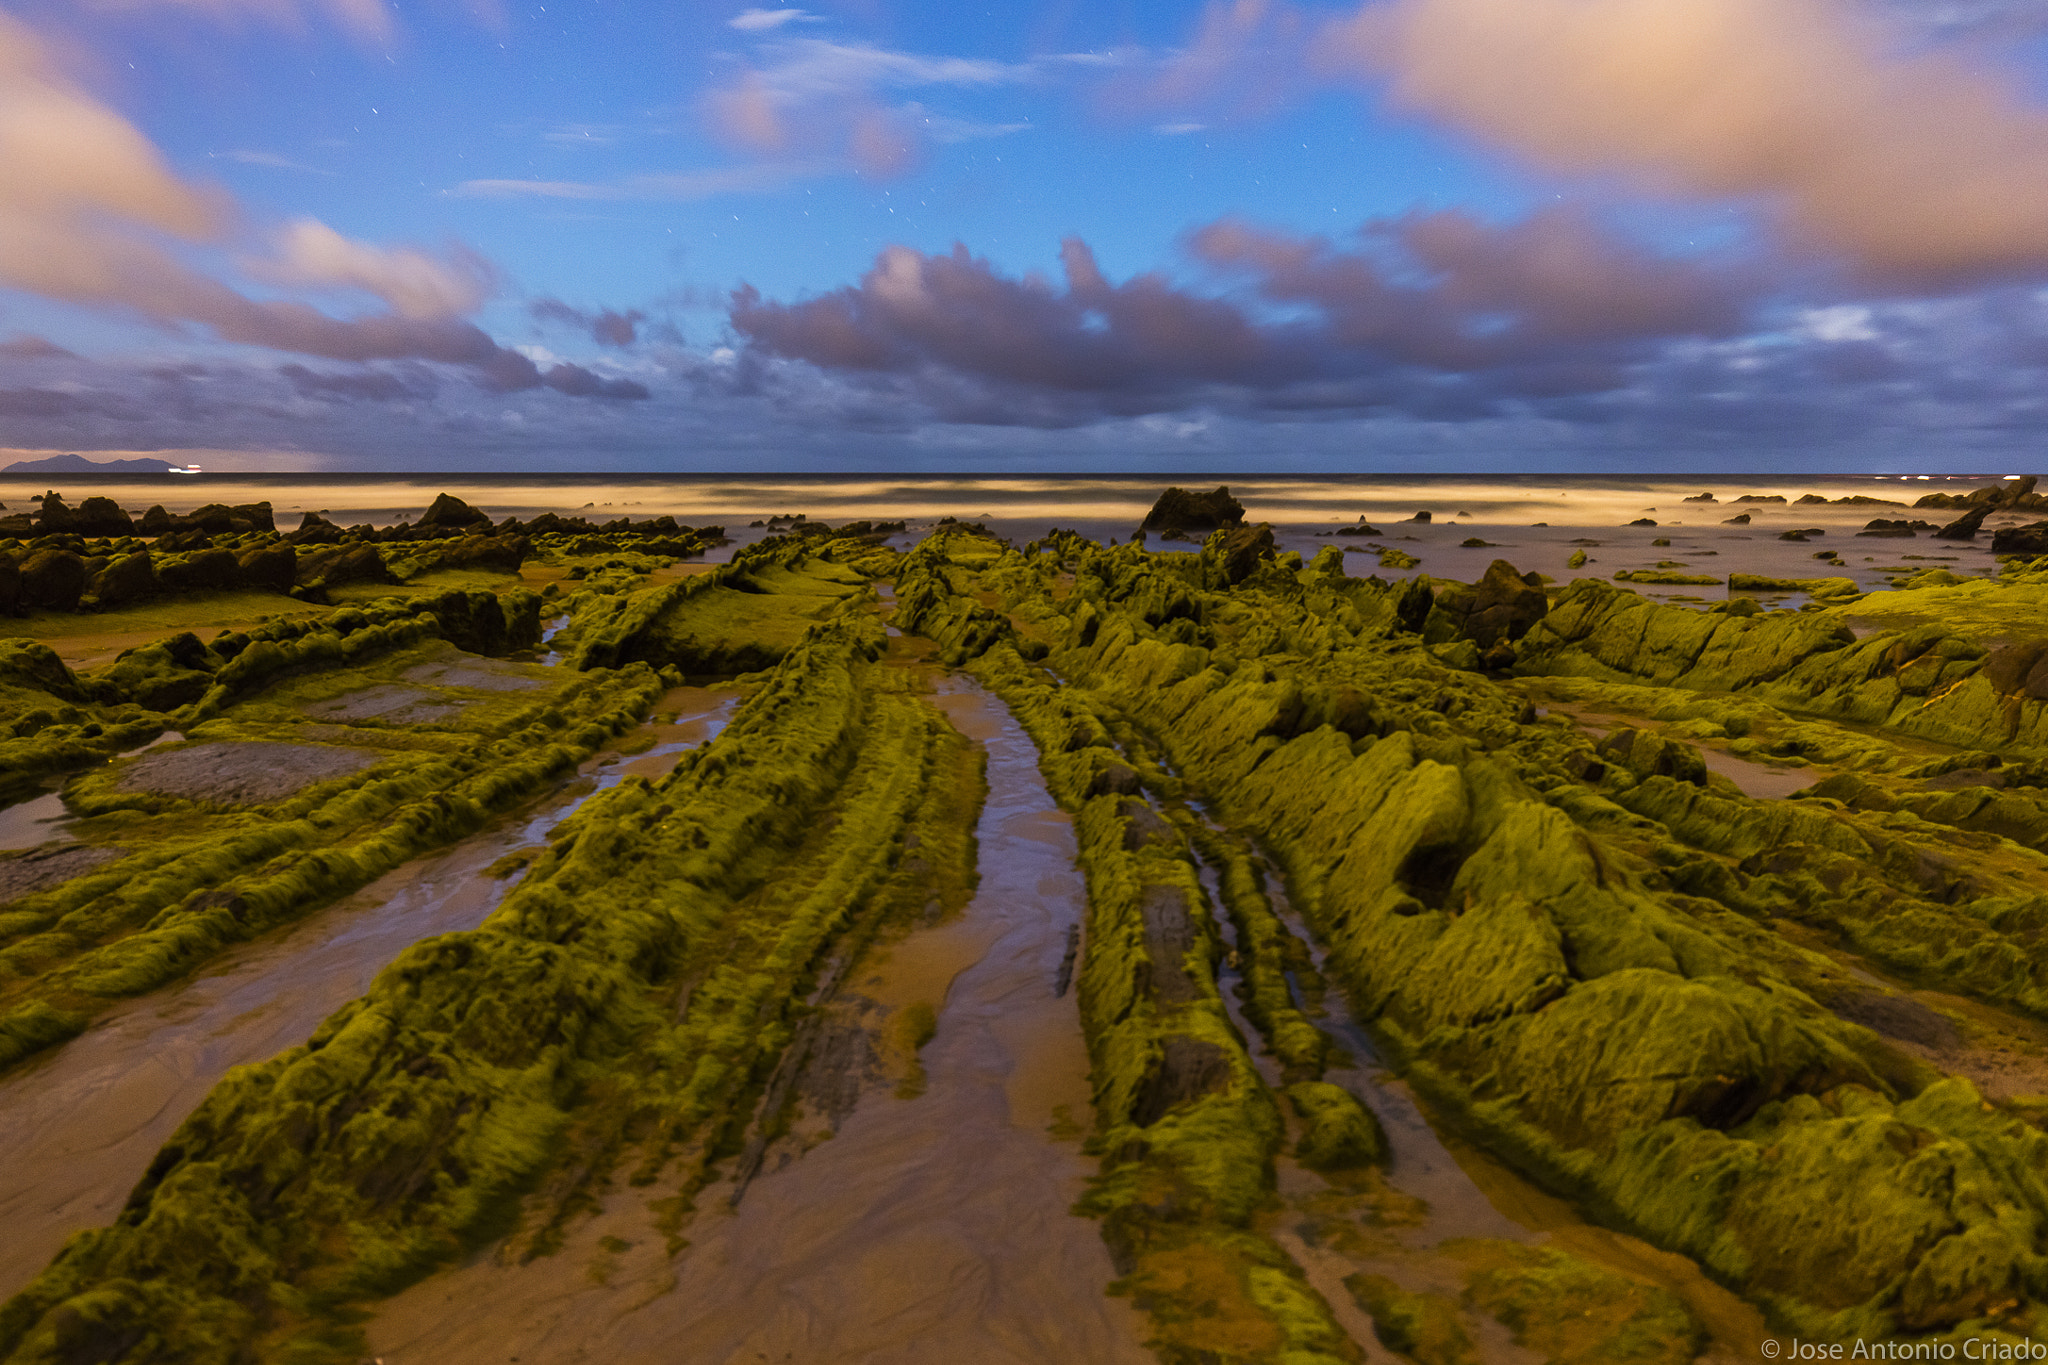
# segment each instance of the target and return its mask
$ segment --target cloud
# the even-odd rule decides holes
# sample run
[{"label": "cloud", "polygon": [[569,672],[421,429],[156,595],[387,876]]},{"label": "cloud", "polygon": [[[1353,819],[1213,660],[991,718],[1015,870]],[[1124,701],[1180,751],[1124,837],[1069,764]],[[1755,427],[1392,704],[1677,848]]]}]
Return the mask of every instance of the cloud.
[{"label": "cloud", "polygon": [[581,366],[566,363],[555,365],[545,372],[541,381],[546,387],[570,396],[629,401],[647,400],[651,392],[638,381],[621,378],[604,378]]},{"label": "cloud", "polygon": [[209,154],[217,159],[232,161],[237,163],[275,169],[282,169],[331,176],[333,172],[299,162],[278,154],[257,150],[237,149],[226,152]]},{"label": "cloud", "polygon": [[1847,263],[1867,280],[1894,287],[1939,287],[2048,270],[2048,114],[2028,102],[2013,81],[1948,49],[1900,51],[1896,33],[1839,0],[1394,0],[1366,7],[1332,31],[1328,59],[1387,82],[1395,104],[1440,118],[1554,172],[1620,178],[1655,193],[1758,204],[1789,248]]},{"label": "cloud", "polygon": [[1163,53],[1136,51],[1124,53],[1112,80],[1102,89],[1102,101],[1110,110],[1127,114],[1165,109],[1205,110],[1212,119],[1232,119],[1265,114],[1300,91],[1310,43],[1317,37],[1318,27],[1300,9],[1274,0],[1208,0],[1187,44]]},{"label": "cloud", "polygon": [[341,319],[295,299],[256,299],[184,263],[177,248],[233,246],[256,236],[226,194],[181,181],[139,131],[60,72],[33,31],[0,13],[0,284],[64,303],[123,312],[169,327],[197,325],[226,341],[342,361],[411,358],[473,368],[493,384],[546,382],[539,374],[521,374],[489,336],[464,319],[495,287],[495,272],[480,256],[456,245],[439,258],[410,247],[387,248],[355,241],[310,218],[287,224],[242,261],[248,274],[277,286],[363,292],[381,301],[389,311]]},{"label": "cloud", "polygon": [[386,402],[431,398],[439,387],[433,371],[423,366],[412,366],[402,375],[386,369],[368,368],[343,372],[317,372],[296,363],[279,366],[277,372],[303,397],[334,401],[363,401]]},{"label": "cloud", "polygon": [[19,333],[14,336],[0,341],[0,357],[19,360],[62,359],[77,359],[74,353],[56,345],[45,338],[27,333]]},{"label": "cloud", "polygon": [[746,32],[760,32],[775,29],[793,21],[810,22],[821,22],[820,18],[809,14],[801,9],[789,8],[771,10],[759,8],[749,8],[727,22],[730,27]]},{"label": "cloud", "polygon": [[638,308],[621,312],[608,308],[592,311],[577,309],[556,298],[544,297],[533,302],[529,307],[530,314],[539,320],[565,323],[585,331],[599,344],[616,348],[628,347],[636,342],[638,325],[646,320],[647,314]]},{"label": "cloud", "polygon": [[703,106],[713,129],[741,150],[768,157],[822,156],[850,161],[866,175],[898,175],[918,163],[929,143],[1015,131],[1023,125],[989,125],[937,116],[920,104],[892,105],[884,93],[939,87],[986,89],[1035,80],[1040,66],[971,58],[922,55],[865,44],[838,43],[820,39],[792,39],[764,45],[763,60],[706,93]]},{"label": "cloud", "polygon": [[580,201],[654,201],[691,202],[732,194],[767,193],[787,187],[792,181],[847,170],[845,162],[808,160],[689,171],[645,173],[610,182],[553,181],[506,179],[477,179],[463,182],[448,192],[457,198],[535,198]]},{"label": "cloud", "polygon": [[401,317],[420,320],[465,314],[479,306],[496,288],[496,273],[482,257],[461,247],[452,248],[443,261],[411,248],[381,248],[349,239],[314,219],[299,219],[280,233],[275,260],[254,263],[253,273],[276,283],[359,289],[381,298]]},{"label": "cloud", "polygon": [[1558,209],[1502,226],[1459,213],[1418,213],[1367,224],[1354,246],[1267,231],[1231,219],[1209,225],[1189,239],[1196,261],[1251,288],[1248,300],[1178,289],[1156,274],[1112,284],[1078,238],[1063,243],[1064,289],[1033,276],[1008,278],[961,247],[944,256],[889,246],[857,285],[793,303],[770,302],[746,286],[732,295],[730,323],[758,355],[802,362],[863,382],[905,383],[950,420],[1039,425],[1182,409],[1207,401],[1272,411],[1361,411],[1390,405],[1435,413],[1482,412],[1523,399],[1612,389],[1626,382],[1627,368],[1677,337],[1725,337],[1745,326],[1765,278],[1746,264],[1661,257],[1624,241],[1583,212]]},{"label": "cloud", "polygon": [[365,44],[387,45],[395,35],[395,20],[383,0],[100,0],[102,8],[114,10],[139,10],[158,7],[201,14],[223,25],[254,21],[289,30],[304,31],[314,15],[322,16]]}]

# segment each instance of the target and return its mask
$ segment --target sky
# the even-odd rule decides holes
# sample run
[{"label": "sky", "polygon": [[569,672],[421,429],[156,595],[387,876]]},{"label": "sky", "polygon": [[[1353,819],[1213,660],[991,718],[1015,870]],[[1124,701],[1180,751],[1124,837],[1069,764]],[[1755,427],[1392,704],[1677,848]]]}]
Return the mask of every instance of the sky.
[{"label": "sky", "polygon": [[2032,467],[2048,403],[2048,0],[1380,0],[1316,7],[1261,0],[984,5],[876,0],[769,9],[681,0],[0,0],[0,451],[159,452],[237,471],[1736,472],[2002,473]]}]

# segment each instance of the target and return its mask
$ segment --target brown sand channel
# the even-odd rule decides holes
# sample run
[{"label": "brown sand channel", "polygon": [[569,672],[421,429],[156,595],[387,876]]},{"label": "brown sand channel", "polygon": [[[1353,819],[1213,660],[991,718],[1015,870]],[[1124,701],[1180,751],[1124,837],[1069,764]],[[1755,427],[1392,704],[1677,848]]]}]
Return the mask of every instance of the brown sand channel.
[{"label": "brown sand channel", "polygon": [[474,928],[494,909],[510,885],[485,871],[507,854],[543,844],[551,830],[593,794],[634,774],[648,775],[723,728],[739,694],[680,688],[663,699],[663,720],[640,728],[654,746],[631,761],[614,752],[592,758],[579,776],[528,808],[447,849],[415,860],[280,934],[228,955],[213,971],[109,1010],[88,1032],[0,1080],[0,1296],[14,1295],[47,1264],[73,1232],[110,1223],[164,1141],[230,1067],[261,1061],[301,1042],[334,1010],[365,992],[378,971],[409,945],[431,935]]},{"label": "brown sand channel", "polygon": [[989,797],[977,827],[981,884],[961,918],[915,933],[854,974],[853,989],[884,1003],[941,1000],[935,1037],[922,1053],[927,1088],[914,1099],[870,1087],[832,1137],[794,1160],[771,1155],[734,1210],[729,1182],[702,1191],[681,1257],[670,1260],[648,1208],[665,1190],[621,1190],[554,1255],[511,1268],[487,1255],[403,1293],[369,1329],[375,1354],[388,1365],[521,1361],[522,1365],[659,1365],[769,1361],[975,1365],[1146,1365],[1139,1316],[1104,1292],[1113,1272],[1096,1228],[1068,1212],[1090,1169],[1074,1142],[1054,1139],[1047,1129],[1088,1112],[1087,1061],[1073,998],[1054,995],[1059,966],[1086,900],[1070,824],[1045,791],[1032,744],[1000,702],[960,679],[936,700],[957,727],[988,750]]}]

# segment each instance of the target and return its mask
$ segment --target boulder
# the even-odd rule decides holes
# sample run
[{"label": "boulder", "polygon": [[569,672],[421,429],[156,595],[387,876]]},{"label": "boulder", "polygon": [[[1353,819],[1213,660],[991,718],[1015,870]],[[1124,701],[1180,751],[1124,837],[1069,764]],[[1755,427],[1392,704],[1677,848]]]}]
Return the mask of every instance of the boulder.
[{"label": "boulder", "polygon": [[345,537],[341,528],[315,512],[305,512],[300,528],[285,537],[294,545],[316,544],[329,545],[337,543]]},{"label": "boulder", "polygon": [[2021,526],[2000,528],[1993,533],[1992,550],[1997,555],[2033,558],[2048,554],[2048,520]]},{"label": "boulder", "polygon": [[1681,741],[1670,740],[1649,731],[1623,726],[1600,741],[1595,751],[1610,763],[1625,768],[1639,778],[1662,776],[1697,785],[1705,785],[1707,770],[1698,749]]},{"label": "boulder", "polygon": [[21,572],[14,559],[7,554],[0,554],[0,614],[14,614],[20,605],[21,585]]},{"label": "boulder", "polygon": [[1245,508],[1230,494],[1228,486],[1219,486],[1211,493],[1202,493],[1171,486],[1162,493],[1141,524],[1140,530],[1150,532],[1187,531],[1207,531],[1243,525]]},{"label": "boulder", "polygon": [[256,547],[241,554],[236,561],[238,577],[242,586],[263,591],[289,593],[296,581],[296,549],[288,544],[280,543]]},{"label": "boulder", "polygon": [[472,534],[454,541],[441,553],[440,564],[446,567],[497,570],[515,573],[531,552],[531,544],[526,536],[514,534],[488,535]]},{"label": "boulder", "polygon": [[148,552],[137,552],[114,560],[92,580],[90,591],[101,607],[124,605],[156,593],[159,586]]},{"label": "boulder", "polygon": [[1469,638],[1483,653],[1499,642],[1520,639],[1550,608],[1536,575],[1521,576],[1508,561],[1496,559],[1478,581],[1470,585],[1450,585],[1438,590],[1422,631],[1430,644]]},{"label": "boulder", "polygon": [[1253,574],[1262,564],[1272,562],[1275,556],[1275,542],[1269,525],[1262,523],[1255,526],[1240,526],[1227,530],[1219,530],[1210,536],[1201,553],[1205,568],[1205,580],[1218,587],[1237,585]]},{"label": "boulder", "polygon": [[76,532],[77,514],[67,506],[60,495],[53,491],[45,494],[40,500],[40,510],[35,516],[36,535],[70,534]]},{"label": "boulder", "polygon": [[447,530],[463,530],[479,525],[487,528],[491,525],[489,516],[460,499],[442,492],[434,501],[415,525],[419,527],[432,527]]},{"label": "boulder", "polygon": [[207,591],[226,589],[236,585],[240,572],[234,554],[228,550],[208,548],[180,557],[166,560],[158,566],[158,577],[165,587],[174,592]]},{"label": "boulder", "polygon": [[395,581],[382,557],[373,546],[364,544],[324,548],[298,559],[296,566],[296,580],[299,585],[337,585],[349,582],[391,583]]},{"label": "boulder", "polygon": [[112,499],[100,495],[85,499],[73,515],[73,531],[80,535],[98,537],[120,537],[132,535],[134,528],[130,515]]},{"label": "boulder", "polygon": [[69,612],[75,610],[88,582],[84,558],[70,551],[52,548],[33,553],[20,567],[21,586],[20,604],[27,607]]},{"label": "boulder", "polygon": [[1721,524],[1736,525],[1749,525],[1751,521],[1751,515],[1747,513],[1741,513],[1733,517],[1724,520]]}]

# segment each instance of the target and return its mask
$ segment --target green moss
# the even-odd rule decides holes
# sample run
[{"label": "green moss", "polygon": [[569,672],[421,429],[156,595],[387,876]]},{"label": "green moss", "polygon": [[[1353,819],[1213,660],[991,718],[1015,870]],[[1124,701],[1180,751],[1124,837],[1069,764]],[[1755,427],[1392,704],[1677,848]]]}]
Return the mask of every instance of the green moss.
[{"label": "green moss", "polygon": [[1346,1277],[1345,1284],[1358,1306],[1373,1317],[1375,1332],[1381,1343],[1418,1365],[1479,1365],[1480,1357],[1461,1320],[1455,1301],[1439,1293],[1406,1291],[1386,1277],[1359,1273]]},{"label": "green moss", "polygon": [[1375,1115],[1348,1091],[1331,1083],[1303,1081],[1287,1086],[1286,1094],[1303,1128],[1296,1145],[1296,1158],[1309,1169],[1330,1171],[1385,1164],[1390,1154],[1384,1134]]}]

